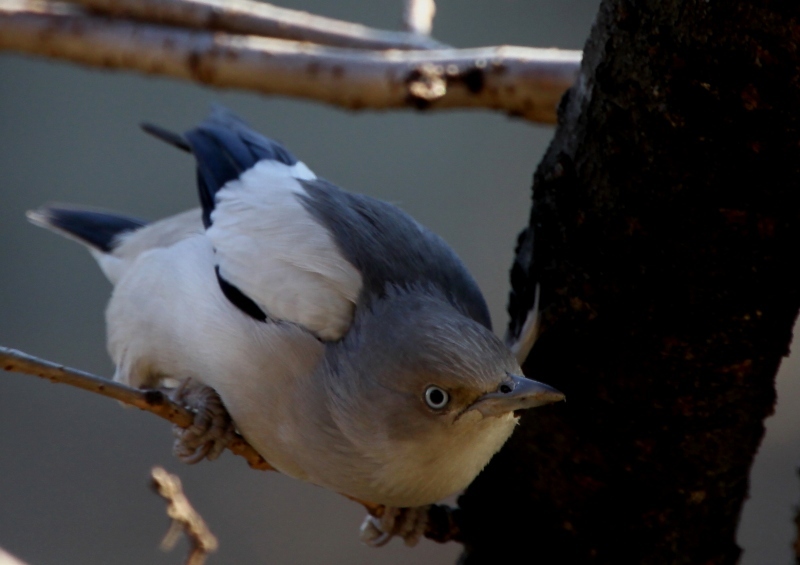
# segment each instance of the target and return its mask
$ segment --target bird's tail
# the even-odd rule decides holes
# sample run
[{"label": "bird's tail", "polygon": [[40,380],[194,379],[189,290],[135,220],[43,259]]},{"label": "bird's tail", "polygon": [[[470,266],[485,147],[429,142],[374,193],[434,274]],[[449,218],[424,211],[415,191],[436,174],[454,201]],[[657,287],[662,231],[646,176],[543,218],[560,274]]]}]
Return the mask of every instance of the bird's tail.
[{"label": "bird's tail", "polygon": [[207,229],[211,224],[211,212],[215,209],[216,193],[229,182],[237,179],[246,171],[262,161],[272,161],[288,168],[294,167],[304,169],[306,174],[313,178],[313,174],[301,163],[281,144],[260,134],[249,127],[242,119],[226,108],[215,104],[209,117],[196,127],[181,135],[149,123],[140,124],[144,131],[166,143],[194,155],[197,163],[199,197],[203,210],[203,223]]},{"label": "bird's tail", "polygon": [[49,229],[66,237],[75,240],[91,249],[104,253],[111,253],[119,242],[121,235],[137,230],[147,224],[143,220],[106,212],[60,205],[58,206],[46,206],[27,212],[27,218],[35,225]]}]

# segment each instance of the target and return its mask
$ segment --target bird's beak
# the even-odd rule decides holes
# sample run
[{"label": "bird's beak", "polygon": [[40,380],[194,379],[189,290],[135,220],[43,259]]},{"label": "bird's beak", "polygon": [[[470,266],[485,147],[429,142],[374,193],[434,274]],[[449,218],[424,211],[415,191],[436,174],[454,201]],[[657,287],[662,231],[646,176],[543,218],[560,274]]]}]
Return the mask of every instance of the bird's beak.
[{"label": "bird's beak", "polygon": [[509,380],[503,383],[496,391],[483,394],[468,410],[478,410],[484,417],[501,415],[560,401],[565,399],[565,395],[559,391],[545,384],[518,375],[510,375]]}]

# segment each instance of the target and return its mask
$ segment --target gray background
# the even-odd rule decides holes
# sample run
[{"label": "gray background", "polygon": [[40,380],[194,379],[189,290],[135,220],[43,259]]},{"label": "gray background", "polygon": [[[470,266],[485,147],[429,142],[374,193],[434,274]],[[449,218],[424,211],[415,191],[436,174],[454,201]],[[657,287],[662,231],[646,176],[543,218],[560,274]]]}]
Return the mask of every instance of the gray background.
[{"label": "gray background", "polygon": [[[476,276],[489,302],[498,332],[504,327],[507,278],[515,237],[527,221],[530,178],[553,130],[487,113],[459,112],[424,115],[409,112],[353,114],[313,104],[210,89],[175,81],[84,69],[71,65],[2,54],[0,66],[0,344],[108,376],[113,371],[104,349],[103,311],[110,287],[88,254],[79,246],[26,224],[24,211],[49,201],[90,204],[154,220],[196,205],[191,158],[143,135],[136,126],[145,119],[182,132],[201,119],[215,100],[232,108],[266,134],[283,141],[317,173],[346,188],[395,202],[450,242]],[[171,435],[165,422],[97,396],[24,376],[0,373],[0,545],[33,564],[180,563],[184,554],[162,554],[156,546],[167,525],[162,502],[145,487],[150,466],[161,463],[182,476],[189,495],[221,540],[221,550],[210,563],[452,563],[460,547],[426,542],[411,551],[397,541],[378,551],[361,546],[356,535],[364,510],[341,497],[281,476],[250,471],[242,460],[226,454],[221,461],[189,467],[178,464],[170,455]],[[779,413],[769,422],[770,434],[760,454],[740,537],[746,548],[744,563],[790,563],[791,511],[799,496],[795,473],[800,445],[798,434],[796,363],[788,360],[779,377]],[[597,8],[598,0],[440,0],[435,30],[438,39],[459,46],[513,44],[581,49]],[[283,5],[387,28],[397,27],[401,1],[305,0]]]}]

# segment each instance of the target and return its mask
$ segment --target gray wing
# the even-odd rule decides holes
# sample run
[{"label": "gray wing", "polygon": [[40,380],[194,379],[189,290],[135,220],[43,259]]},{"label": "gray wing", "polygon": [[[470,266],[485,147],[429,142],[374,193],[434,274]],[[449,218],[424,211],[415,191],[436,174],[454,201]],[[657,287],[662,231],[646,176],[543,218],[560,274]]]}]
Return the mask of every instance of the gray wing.
[{"label": "gray wing", "polygon": [[205,232],[214,247],[214,266],[219,286],[225,297],[242,312],[261,322],[283,320],[298,324],[324,340],[339,340],[350,326],[361,283],[359,272],[342,257],[327,230],[308,214],[295,196],[304,192],[298,180],[316,178],[314,174],[279,143],[256,132],[228,110],[217,106],[206,120],[182,136],[152,125],[144,126],[147,132],[170,144],[193,154],[196,159],[198,186]]},{"label": "gray wing", "polygon": [[486,326],[490,326],[488,310],[474,280],[447,244],[392,205],[367,197],[350,194],[318,178],[278,143],[256,133],[226,109],[216,108],[208,119],[182,137],[149,125],[147,130],[165,141],[192,152],[197,160],[200,195],[206,232],[214,247],[218,280],[225,296],[237,307],[257,320],[285,320],[297,323],[325,340],[339,340],[350,327],[357,304],[383,294],[388,285],[403,287],[416,284],[433,286],[459,310]]},{"label": "gray wing", "polygon": [[456,254],[441,238],[418,223],[406,213],[391,204],[366,196],[349,193],[322,179],[300,181],[307,195],[298,195],[305,208],[330,231],[343,256],[359,270],[362,280],[360,302],[368,302],[373,297],[382,297],[388,285],[406,287],[414,285],[433,286],[445,296],[455,308],[491,330],[491,323],[488,308],[476,282]]}]

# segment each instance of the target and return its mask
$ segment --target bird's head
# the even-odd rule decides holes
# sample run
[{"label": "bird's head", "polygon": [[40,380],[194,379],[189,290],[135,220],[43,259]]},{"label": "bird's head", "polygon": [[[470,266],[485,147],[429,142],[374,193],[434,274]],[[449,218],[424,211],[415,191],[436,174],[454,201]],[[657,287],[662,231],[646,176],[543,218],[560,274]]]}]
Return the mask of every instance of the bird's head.
[{"label": "bird's head", "polygon": [[398,292],[371,303],[369,314],[357,318],[354,329],[336,351],[345,353],[339,359],[338,374],[329,397],[335,399],[338,427],[370,457],[393,460],[383,464],[388,473],[411,475],[426,469],[425,479],[413,481],[414,487],[424,484],[431,488],[430,502],[465,487],[509,437],[522,410],[562,400],[564,395],[551,387],[524,377],[518,364],[506,346],[487,328],[459,312],[441,297],[427,292]]},{"label": "bird's head", "polygon": [[[548,385],[526,378],[512,353],[489,329],[461,313],[433,292],[396,292],[374,305],[371,320],[380,322],[366,329],[374,363],[370,363],[368,381],[384,392],[387,406],[381,406],[385,413],[396,413],[402,419],[414,414],[416,419],[433,423],[439,426],[457,425],[462,420],[474,421],[518,416],[520,411],[562,400],[564,395]],[[398,428],[408,427],[399,423]]]}]

